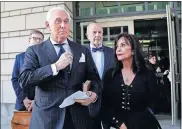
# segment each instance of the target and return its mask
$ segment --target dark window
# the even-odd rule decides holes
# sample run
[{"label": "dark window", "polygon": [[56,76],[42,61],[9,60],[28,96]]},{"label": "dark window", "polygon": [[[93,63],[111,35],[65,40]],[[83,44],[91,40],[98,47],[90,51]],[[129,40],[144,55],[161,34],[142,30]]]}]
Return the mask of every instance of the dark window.
[{"label": "dark window", "polygon": [[123,26],[123,31],[124,33],[128,33],[128,26]]},{"label": "dark window", "polygon": [[121,26],[116,26],[118,27],[110,27],[110,35],[114,35],[122,33],[121,32]]}]

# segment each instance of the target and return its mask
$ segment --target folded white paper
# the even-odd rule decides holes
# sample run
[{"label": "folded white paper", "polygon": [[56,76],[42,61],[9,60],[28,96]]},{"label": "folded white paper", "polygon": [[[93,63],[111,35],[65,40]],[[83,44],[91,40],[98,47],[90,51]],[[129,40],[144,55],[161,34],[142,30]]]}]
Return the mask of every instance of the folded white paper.
[{"label": "folded white paper", "polygon": [[78,91],[76,92],[64,99],[64,101],[62,103],[59,107],[62,108],[69,106],[75,103],[74,99],[85,99],[89,98],[86,94],[86,92]]}]

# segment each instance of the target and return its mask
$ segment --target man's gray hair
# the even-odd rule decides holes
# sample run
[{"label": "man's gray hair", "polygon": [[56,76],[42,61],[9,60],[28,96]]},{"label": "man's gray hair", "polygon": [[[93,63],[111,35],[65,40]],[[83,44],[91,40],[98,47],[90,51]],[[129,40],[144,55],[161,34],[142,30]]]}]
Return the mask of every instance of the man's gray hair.
[{"label": "man's gray hair", "polygon": [[67,13],[69,21],[70,23],[70,18],[71,20],[69,12],[63,8],[61,7],[55,7],[51,9],[47,12],[46,21],[49,21],[51,18],[52,12],[55,11],[65,11]]}]

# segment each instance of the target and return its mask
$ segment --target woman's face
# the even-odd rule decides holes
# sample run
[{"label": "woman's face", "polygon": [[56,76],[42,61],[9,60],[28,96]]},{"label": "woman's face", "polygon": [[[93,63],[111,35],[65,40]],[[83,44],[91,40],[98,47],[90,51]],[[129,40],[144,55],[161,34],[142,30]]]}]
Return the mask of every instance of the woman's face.
[{"label": "woman's face", "polygon": [[123,38],[125,37],[121,37],[118,41],[116,45],[116,55],[118,60],[121,61],[122,61],[132,58],[132,49],[130,43]]},{"label": "woman's face", "polygon": [[156,64],[156,57],[154,56],[152,56],[149,60],[150,63],[152,64]]}]

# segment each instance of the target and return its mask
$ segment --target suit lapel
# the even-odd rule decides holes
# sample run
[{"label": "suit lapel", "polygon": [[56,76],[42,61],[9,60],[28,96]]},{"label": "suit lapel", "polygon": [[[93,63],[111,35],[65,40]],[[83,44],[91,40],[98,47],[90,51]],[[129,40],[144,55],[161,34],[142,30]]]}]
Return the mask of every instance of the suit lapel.
[{"label": "suit lapel", "polygon": [[104,45],[104,67],[103,76],[108,68],[109,64],[109,53],[107,51],[106,47]]},{"label": "suit lapel", "polygon": [[72,54],[73,54],[73,59],[71,71],[72,73],[72,70],[78,69],[76,68],[79,62],[79,60],[81,56],[81,52],[80,47],[77,46],[76,43],[73,42],[69,40],[68,41]]},{"label": "suit lapel", "polygon": [[57,53],[56,52],[49,38],[48,40],[46,40],[42,47],[43,52],[44,51],[48,58],[51,62],[51,63],[55,63],[58,59]]},{"label": "suit lapel", "polygon": [[96,65],[92,56],[90,45],[85,46],[88,48],[91,54],[92,59],[94,63],[94,66],[96,69],[97,74],[99,74],[98,70],[97,69]]}]

